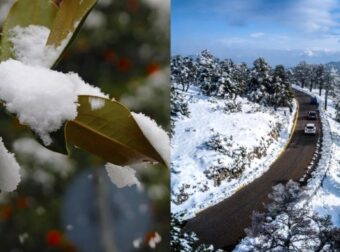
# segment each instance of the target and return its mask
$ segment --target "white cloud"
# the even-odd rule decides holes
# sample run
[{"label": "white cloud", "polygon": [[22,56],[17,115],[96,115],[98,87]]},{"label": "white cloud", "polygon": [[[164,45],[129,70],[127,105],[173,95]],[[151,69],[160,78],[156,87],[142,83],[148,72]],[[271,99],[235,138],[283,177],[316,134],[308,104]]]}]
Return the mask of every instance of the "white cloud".
[{"label": "white cloud", "polygon": [[315,52],[314,51],[310,49],[306,49],[303,53],[304,57],[305,56],[311,57],[315,55]]},{"label": "white cloud", "polygon": [[335,9],[339,7],[339,3],[335,0],[300,0],[296,2],[296,5],[292,6],[289,11],[291,13],[289,21],[291,24],[296,25],[301,29],[307,32],[328,32],[333,28],[339,26],[336,21],[336,16],[331,12]]},{"label": "white cloud", "polygon": [[257,33],[252,33],[251,32],[250,37],[255,38],[259,38],[264,36],[266,34],[262,32],[255,32]]}]

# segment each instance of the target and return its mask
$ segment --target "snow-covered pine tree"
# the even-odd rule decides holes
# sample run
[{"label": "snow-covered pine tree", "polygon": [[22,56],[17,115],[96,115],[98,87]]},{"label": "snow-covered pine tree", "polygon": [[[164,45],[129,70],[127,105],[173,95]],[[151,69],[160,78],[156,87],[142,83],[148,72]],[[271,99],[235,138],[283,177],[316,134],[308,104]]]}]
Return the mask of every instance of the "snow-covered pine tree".
[{"label": "snow-covered pine tree", "polygon": [[183,57],[179,55],[178,55],[171,58],[171,80],[174,86],[181,86],[182,91],[186,91],[189,89],[190,85],[194,83],[196,81],[197,75],[197,70],[196,65],[192,58],[190,57]]},{"label": "snow-covered pine tree", "polygon": [[297,82],[295,83],[299,85],[303,88],[309,85],[310,85],[311,80],[310,76],[311,72],[311,66],[309,65],[304,61],[302,61],[295,67],[293,69],[294,80]]},{"label": "snow-covered pine tree", "polygon": [[171,92],[171,101],[170,105],[171,111],[171,117],[177,117],[182,115],[183,116],[189,117],[190,116],[190,112],[188,108],[188,104],[183,93],[178,90],[173,86],[172,86],[170,90]]},{"label": "snow-covered pine tree", "polygon": [[338,77],[336,69],[333,67],[330,69],[325,68],[323,80],[324,80],[325,98],[325,110],[327,110],[328,100],[329,94],[333,93],[333,91],[335,87],[336,82],[338,81]]},{"label": "snow-covered pine tree", "polygon": [[183,84],[183,89],[184,91],[188,91],[189,87],[196,82],[197,78],[197,67],[192,57],[184,57],[183,60],[183,65],[182,69],[183,81],[182,86]]},{"label": "snow-covered pine tree", "polygon": [[247,87],[247,96],[249,100],[265,105],[268,105],[269,95],[267,91],[270,88],[272,79],[270,74],[271,70],[271,68],[264,58],[260,57],[254,61],[254,66],[250,74],[251,77]]},{"label": "snow-covered pine tree", "polygon": [[293,94],[290,84],[287,77],[285,69],[283,65],[277,65],[273,73],[272,83],[271,90],[268,90],[268,93],[271,94],[271,99],[270,101],[272,106],[277,107],[281,106],[284,107],[290,107],[292,106]]},{"label": "snow-covered pine tree", "polygon": [[218,78],[218,91],[217,96],[222,97],[236,98],[237,87],[237,83],[235,81],[235,74],[236,66],[232,60],[231,59],[227,59],[220,62],[219,61],[219,66],[220,74]]},{"label": "snow-covered pine tree", "polygon": [[291,84],[297,84],[297,80],[295,79],[294,72],[294,68],[288,68],[290,69],[286,69],[286,71],[287,81]]},{"label": "snow-covered pine tree", "polygon": [[171,228],[170,233],[170,247],[172,252],[221,252],[224,250],[216,249],[215,249],[213,245],[202,244],[196,234],[192,232],[188,233],[183,230],[184,229],[185,221],[180,220],[180,217],[174,216],[176,215],[171,214],[170,225]]},{"label": "snow-covered pine tree", "polygon": [[213,95],[213,96],[217,94],[218,90],[218,81],[220,74],[220,68],[218,62],[218,60],[207,50],[203,50],[200,54],[197,59],[197,77],[198,83],[200,86],[204,94],[209,96]]},{"label": "snow-covered pine tree", "polygon": [[250,72],[250,71],[246,63],[242,62],[240,65],[236,65],[233,75],[233,78],[236,83],[235,90],[235,98],[238,96],[242,96],[245,94],[246,90],[247,83],[249,82],[250,76],[249,78]]},{"label": "snow-covered pine tree", "polygon": [[269,196],[272,202],[266,206],[267,213],[254,213],[252,217],[252,227],[246,230],[247,236],[238,247],[245,251],[335,251],[339,251],[340,246],[339,229],[333,227],[328,216],[324,218],[317,215],[302,203],[301,205],[301,200],[306,199],[307,196],[296,182],[290,181],[285,185],[280,184],[273,187],[273,191]]},{"label": "snow-covered pine tree", "polygon": [[336,111],[336,114],[335,117],[336,115],[335,120],[339,122],[340,122],[340,99],[338,99],[335,107]]},{"label": "snow-covered pine tree", "polygon": [[322,92],[323,87],[324,89],[325,79],[325,68],[323,64],[320,64],[316,66],[315,73],[316,76],[315,81],[316,81],[315,83],[319,90],[319,96],[321,96]]},{"label": "snow-covered pine tree", "polygon": [[170,68],[171,68],[171,72],[170,79],[172,83],[173,86],[176,86],[181,85],[183,76],[182,75],[183,57],[179,55],[178,55],[171,57]]}]

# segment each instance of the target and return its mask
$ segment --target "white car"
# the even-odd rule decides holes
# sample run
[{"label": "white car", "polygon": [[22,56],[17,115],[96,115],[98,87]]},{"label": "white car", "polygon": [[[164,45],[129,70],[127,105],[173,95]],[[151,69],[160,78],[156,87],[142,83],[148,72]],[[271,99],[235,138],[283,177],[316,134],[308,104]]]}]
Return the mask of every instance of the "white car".
[{"label": "white car", "polygon": [[316,133],[316,127],[314,123],[307,123],[305,127],[304,132],[306,134],[315,135]]}]

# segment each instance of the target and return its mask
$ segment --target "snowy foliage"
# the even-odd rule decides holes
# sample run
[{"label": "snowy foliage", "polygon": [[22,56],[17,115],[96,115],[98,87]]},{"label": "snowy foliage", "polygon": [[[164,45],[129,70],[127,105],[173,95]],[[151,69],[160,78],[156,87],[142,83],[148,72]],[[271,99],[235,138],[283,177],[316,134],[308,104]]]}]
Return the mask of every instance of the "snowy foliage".
[{"label": "snowy foliage", "polygon": [[171,58],[171,79],[174,87],[182,86],[182,91],[187,91],[190,85],[199,85],[203,93],[208,96],[213,96],[223,98],[230,98],[235,99],[239,96],[243,96],[247,97],[252,101],[264,105],[277,107],[282,106],[291,107],[293,97],[292,93],[286,72],[283,66],[277,66],[274,72],[263,57],[254,61],[254,67],[250,70],[245,63],[238,65],[234,63],[231,59],[219,60],[206,50],[200,53],[195,62],[189,57],[176,56]]},{"label": "snowy foliage", "polygon": [[297,182],[290,181],[285,185],[279,184],[273,187],[273,191],[269,196],[271,202],[266,207],[267,211],[264,213],[254,213],[252,217],[252,226],[246,230],[247,236],[236,248],[235,251],[289,251],[338,251],[340,248],[340,229],[333,228],[329,217],[323,218],[312,212],[306,205],[300,202],[308,196]]},{"label": "snowy foliage", "polygon": [[197,63],[193,61],[194,60],[190,57],[183,57],[179,55],[177,56],[172,57],[171,62],[171,82],[176,83],[181,86],[182,91],[187,91],[191,84],[195,83],[197,76]]},{"label": "snowy foliage", "polygon": [[291,70],[292,75],[291,78],[294,83],[302,88],[308,88],[311,93],[313,89],[318,89],[318,95],[321,96],[322,91],[325,90],[325,96],[327,100],[328,94],[334,98],[339,99],[340,95],[340,77],[336,69],[322,64],[316,65],[308,64],[303,61],[293,68]]},{"label": "snowy foliage", "polygon": [[183,229],[185,222],[180,219],[182,218],[172,214],[171,217],[170,224],[171,228],[170,235],[170,243],[171,251],[176,252],[221,252],[224,250],[216,249],[215,249],[213,245],[201,244],[199,241],[199,239],[195,233],[191,232],[185,232]]},{"label": "snowy foliage", "polygon": [[184,116],[189,117],[190,113],[188,109],[188,104],[185,97],[185,94],[184,94],[175,88],[173,86],[171,89],[171,115],[173,118],[181,116]]}]

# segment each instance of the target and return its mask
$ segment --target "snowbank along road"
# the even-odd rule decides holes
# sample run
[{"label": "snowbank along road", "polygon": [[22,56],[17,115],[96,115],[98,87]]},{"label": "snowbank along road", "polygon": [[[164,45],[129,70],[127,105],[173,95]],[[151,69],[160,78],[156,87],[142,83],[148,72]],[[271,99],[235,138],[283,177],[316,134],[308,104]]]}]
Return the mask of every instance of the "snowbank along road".
[{"label": "snowbank along road", "polygon": [[[269,170],[260,177],[238,191],[233,195],[215,206],[210,207],[199,213],[187,223],[185,229],[196,233],[202,243],[212,244],[219,248],[223,248],[229,251],[245,236],[244,229],[251,225],[251,215],[253,211],[264,211],[264,203],[269,203],[268,195],[272,190],[272,186],[280,183],[284,183],[290,179],[299,180],[306,172],[315,152],[318,140],[321,130],[321,125],[319,115],[316,121],[308,121],[308,111],[317,111],[317,105],[310,104],[310,96],[295,90],[295,96],[299,105],[299,114],[296,126],[289,144],[286,149],[271,166]],[[317,127],[317,135],[304,135],[304,128],[307,122],[314,122]]]}]

